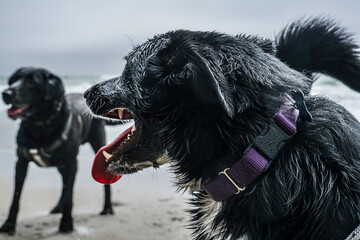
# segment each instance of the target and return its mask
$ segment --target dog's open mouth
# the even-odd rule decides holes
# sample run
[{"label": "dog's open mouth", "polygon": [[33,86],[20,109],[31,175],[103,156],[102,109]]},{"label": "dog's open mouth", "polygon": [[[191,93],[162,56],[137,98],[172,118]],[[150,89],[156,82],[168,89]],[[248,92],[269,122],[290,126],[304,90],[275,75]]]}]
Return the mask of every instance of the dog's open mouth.
[{"label": "dog's open mouth", "polygon": [[[105,146],[98,151],[95,157],[92,169],[92,175],[95,180],[101,183],[106,184],[110,184],[115,182],[121,178],[121,175],[115,174],[109,171],[108,168],[111,163],[118,160],[121,156],[123,154],[131,149],[136,146],[140,138],[141,132],[141,125],[135,122],[134,125],[123,132],[111,143]],[[133,114],[128,110],[124,108],[118,108],[111,111],[101,116],[109,118],[123,120],[127,120],[134,119]]]},{"label": "dog's open mouth", "polygon": [[23,115],[24,111],[28,108],[27,104],[26,106],[18,107],[14,105],[12,105],[7,111],[9,117],[13,119],[15,119]]}]

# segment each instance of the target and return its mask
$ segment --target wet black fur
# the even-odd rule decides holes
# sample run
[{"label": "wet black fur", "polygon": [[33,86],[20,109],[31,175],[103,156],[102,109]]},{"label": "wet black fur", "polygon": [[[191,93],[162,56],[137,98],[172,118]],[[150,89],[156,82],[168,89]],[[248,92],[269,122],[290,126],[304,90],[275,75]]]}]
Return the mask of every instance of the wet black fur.
[{"label": "wet black fur", "polygon": [[[19,208],[19,200],[29,164],[32,160],[27,157],[20,148],[39,148],[46,147],[61,137],[69,115],[72,111],[73,117],[67,140],[62,142],[61,145],[51,152],[50,166],[58,168],[63,180],[63,186],[61,198],[51,213],[62,213],[62,217],[59,228],[60,232],[68,232],[73,230],[72,209],[73,188],[77,169],[77,156],[80,145],[89,142],[95,152],[106,144],[104,125],[106,121],[98,119],[93,119],[87,109],[81,94],[72,94],[64,95],[64,89],[60,78],[44,69],[34,68],[19,68],[9,79],[9,83],[10,87],[3,92],[5,102],[19,107],[30,104],[28,108],[21,117],[21,122],[19,130],[17,134],[17,142],[18,148],[17,153],[18,159],[16,164],[15,187],[13,199],[9,214],[7,219],[0,229],[0,232],[12,233],[15,232],[16,221]],[[104,208],[101,214],[113,214],[110,198],[110,186],[105,184],[105,201]],[[81,117],[83,124],[82,132],[78,118]]]},{"label": "wet black fur", "polygon": [[[297,134],[271,163],[268,169],[244,191],[221,203],[218,209],[208,207],[215,204],[201,188],[195,193],[191,203],[195,208],[191,211],[193,218],[194,239],[239,239],[243,237],[249,240],[282,239],[302,240],[307,239],[345,239],[360,223],[360,125],[353,115],[339,105],[324,97],[308,95],[313,79],[313,72],[324,73],[336,77],[355,90],[360,90],[360,64],[357,46],[350,35],[332,21],[320,18],[314,18],[292,24],[279,34],[275,44],[269,40],[245,35],[231,36],[214,32],[198,32],[179,30],[156,36],[136,48],[126,57],[127,62],[122,76],[93,86],[86,94],[87,102],[95,114],[103,114],[113,107],[126,107],[135,113],[138,123],[144,119],[158,130],[157,135],[172,162],[180,184],[194,185],[207,181],[240,159],[244,151],[254,139],[272,120],[282,102],[282,94],[300,90],[307,94],[306,100],[314,122],[299,121]],[[102,106],[96,103],[105,98],[108,102]],[[213,219],[207,218],[215,214]]]}]

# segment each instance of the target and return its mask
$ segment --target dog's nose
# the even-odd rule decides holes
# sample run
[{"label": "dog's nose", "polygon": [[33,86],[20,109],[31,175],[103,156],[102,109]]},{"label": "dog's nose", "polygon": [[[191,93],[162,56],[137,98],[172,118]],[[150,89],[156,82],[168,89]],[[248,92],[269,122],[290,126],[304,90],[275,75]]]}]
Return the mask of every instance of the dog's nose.
[{"label": "dog's nose", "polygon": [[94,86],[92,87],[91,87],[85,91],[84,96],[84,98],[88,98],[94,95],[93,90],[94,90]]},{"label": "dog's nose", "polygon": [[5,103],[5,104],[9,104],[11,103],[14,96],[15,95],[13,90],[9,89],[6,89],[6,90],[2,92],[2,96]]},{"label": "dog's nose", "polygon": [[84,92],[84,98],[90,98],[100,94],[97,86],[95,86],[97,85],[93,86],[88,89]]},{"label": "dog's nose", "polygon": [[90,94],[91,88],[90,88],[85,91],[83,96],[85,97],[83,98],[88,98]]}]

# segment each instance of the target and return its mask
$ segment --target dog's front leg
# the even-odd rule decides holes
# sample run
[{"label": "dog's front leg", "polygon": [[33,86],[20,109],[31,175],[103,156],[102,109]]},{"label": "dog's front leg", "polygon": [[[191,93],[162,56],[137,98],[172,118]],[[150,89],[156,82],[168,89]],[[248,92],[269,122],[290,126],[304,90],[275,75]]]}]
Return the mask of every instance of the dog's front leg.
[{"label": "dog's front leg", "polygon": [[28,161],[24,159],[20,158],[19,158],[16,164],[15,173],[15,186],[12,204],[10,208],[9,214],[7,219],[3,225],[1,226],[0,231],[5,233],[14,234],[15,232],[16,221],[19,209],[19,203],[24,181],[26,177],[28,166]]},{"label": "dog's front leg", "polygon": [[61,198],[63,202],[62,203],[62,216],[59,228],[60,233],[61,232],[69,232],[73,231],[72,207],[73,193],[73,189],[77,168],[77,164],[75,159],[72,163],[73,164],[68,164],[60,168],[58,168],[59,171],[62,176],[63,184],[62,196]]},{"label": "dog's front leg", "polygon": [[104,185],[104,192],[105,196],[104,201],[104,208],[100,215],[113,215],[114,213],[113,208],[112,210],[111,197],[111,189],[110,185]]}]

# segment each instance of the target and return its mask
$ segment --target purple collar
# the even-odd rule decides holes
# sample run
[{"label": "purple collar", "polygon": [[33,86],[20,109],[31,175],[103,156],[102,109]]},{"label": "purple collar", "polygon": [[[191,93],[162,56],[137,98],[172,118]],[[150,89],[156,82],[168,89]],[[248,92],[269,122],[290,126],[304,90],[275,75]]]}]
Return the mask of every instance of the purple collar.
[{"label": "purple collar", "polygon": [[296,103],[293,98],[286,94],[284,97],[285,98],[285,102],[276,114],[273,121],[268,128],[264,130],[262,134],[257,137],[252,145],[245,152],[242,158],[231,167],[225,169],[219,173],[217,177],[203,184],[203,188],[211,197],[214,201],[223,201],[232,196],[241,192],[259,176],[262,174],[269,164],[269,160],[275,159],[278,153],[286,141],[290,139],[296,132],[297,127],[296,126],[299,116],[299,110],[295,107]]}]

